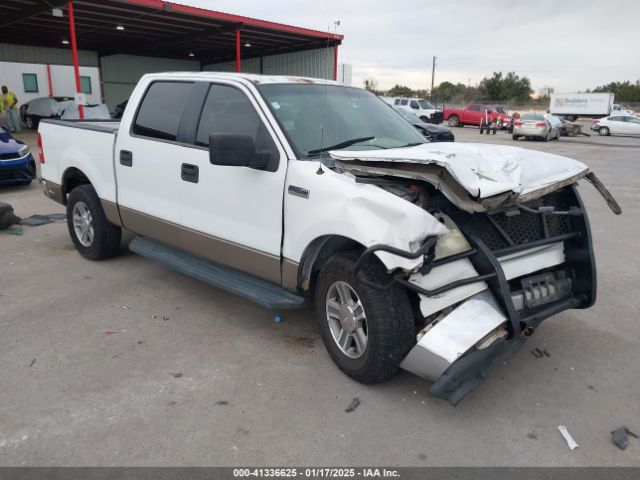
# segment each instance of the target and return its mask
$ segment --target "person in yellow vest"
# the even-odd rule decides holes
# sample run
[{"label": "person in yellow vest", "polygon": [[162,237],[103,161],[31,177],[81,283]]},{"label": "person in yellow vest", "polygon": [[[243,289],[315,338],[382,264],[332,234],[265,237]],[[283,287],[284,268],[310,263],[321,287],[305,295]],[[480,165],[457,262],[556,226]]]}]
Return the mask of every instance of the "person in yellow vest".
[{"label": "person in yellow vest", "polygon": [[3,85],[1,89],[3,94],[0,97],[0,109],[4,114],[9,128],[12,133],[21,131],[20,119],[17,107],[18,100],[14,93],[8,90],[7,86]]}]

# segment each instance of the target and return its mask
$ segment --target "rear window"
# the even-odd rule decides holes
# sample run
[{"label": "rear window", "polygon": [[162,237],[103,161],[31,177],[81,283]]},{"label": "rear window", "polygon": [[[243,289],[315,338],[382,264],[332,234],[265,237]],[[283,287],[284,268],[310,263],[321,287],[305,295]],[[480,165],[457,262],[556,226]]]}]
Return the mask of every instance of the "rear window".
[{"label": "rear window", "polygon": [[543,115],[537,114],[525,113],[527,114],[522,114],[520,118],[522,120],[544,121],[545,119]]},{"label": "rear window", "polygon": [[133,134],[142,136],[172,141],[176,140],[180,122],[186,102],[193,85],[191,82],[154,82],[148,89],[142,102],[133,125]]}]

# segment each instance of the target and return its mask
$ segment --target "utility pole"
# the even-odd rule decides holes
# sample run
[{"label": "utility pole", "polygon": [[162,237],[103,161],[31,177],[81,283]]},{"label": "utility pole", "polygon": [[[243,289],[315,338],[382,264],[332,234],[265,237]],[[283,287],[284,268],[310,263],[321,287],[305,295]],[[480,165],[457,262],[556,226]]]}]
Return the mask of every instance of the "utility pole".
[{"label": "utility pole", "polygon": [[431,83],[430,100],[433,100],[434,79],[435,77],[436,56],[433,56],[432,65],[432,78]]}]

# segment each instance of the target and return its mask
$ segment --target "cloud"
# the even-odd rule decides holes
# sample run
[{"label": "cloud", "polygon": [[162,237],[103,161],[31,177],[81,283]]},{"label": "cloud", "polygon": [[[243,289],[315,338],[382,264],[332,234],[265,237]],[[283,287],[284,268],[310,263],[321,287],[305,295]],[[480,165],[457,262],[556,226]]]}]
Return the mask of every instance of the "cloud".
[{"label": "cloud", "polygon": [[447,81],[475,84],[494,71],[512,71],[530,77],[534,89],[552,85],[558,91],[583,90],[616,80],[638,80],[640,76],[638,20],[640,16],[640,1],[610,0],[606,2],[578,0],[538,0],[534,2],[510,2],[502,0],[466,1],[407,0],[391,2],[387,0],[324,0],[320,2],[296,2],[289,0],[256,1],[210,0],[181,0],[182,3],[283,23],[326,31],[335,20],[342,21],[338,31],[346,37],[339,51],[340,61],[353,64],[354,84],[361,85],[364,78],[375,78],[381,88],[388,88],[397,83],[425,89],[431,85],[431,56],[437,56],[436,83]]}]

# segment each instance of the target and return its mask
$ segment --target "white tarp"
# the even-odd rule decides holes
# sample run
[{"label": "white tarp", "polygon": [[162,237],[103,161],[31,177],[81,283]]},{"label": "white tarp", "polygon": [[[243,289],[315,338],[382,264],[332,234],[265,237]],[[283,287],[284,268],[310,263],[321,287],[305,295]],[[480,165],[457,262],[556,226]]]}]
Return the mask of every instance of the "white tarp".
[{"label": "white tarp", "polygon": [[[99,105],[88,107],[90,106],[84,106],[84,119],[111,119],[110,114],[108,108],[106,104],[99,104]],[[79,119],[79,114],[78,109],[74,102],[71,102],[71,104],[65,108],[61,118],[66,120],[67,119]]]},{"label": "white tarp", "polygon": [[44,97],[35,99],[29,102],[27,110],[27,115],[36,115],[42,117],[61,116],[63,112],[68,106],[74,105],[74,100],[62,101],[58,101],[53,98]]}]

